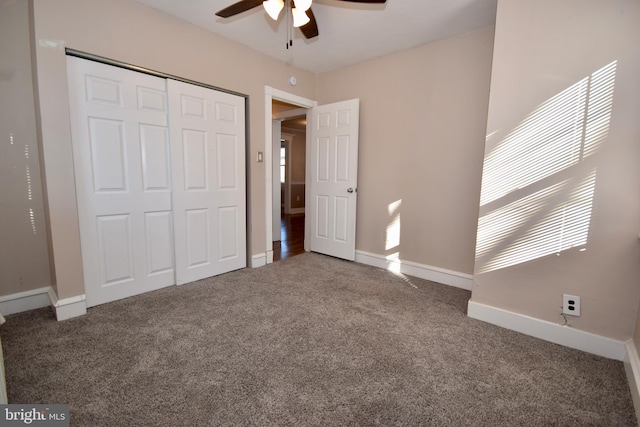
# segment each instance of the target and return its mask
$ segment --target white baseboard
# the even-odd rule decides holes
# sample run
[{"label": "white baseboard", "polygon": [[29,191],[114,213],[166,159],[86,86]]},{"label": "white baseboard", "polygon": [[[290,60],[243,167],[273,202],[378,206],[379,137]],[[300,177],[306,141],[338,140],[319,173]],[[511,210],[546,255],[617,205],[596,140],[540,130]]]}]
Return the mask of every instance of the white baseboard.
[{"label": "white baseboard", "polygon": [[86,308],[85,295],[81,295],[66,299],[58,300],[56,293],[51,286],[48,286],[36,289],[13,294],[0,297],[0,313],[3,315],[8,315],[36,309],[51,306],[55,312],[57,320],[64,320],[81,315],[86,314]]},{"label": "white baseboard", "polygon": [[625,343],[623,342],[558,324],[475,302],[470,300],[468,304],[468,310],[467,314],[469,317],[551,342],[611,359],[622,361],[627,351]]},{"label": "white baseboard", "polygon": [[0,297],[0,313],[4,316],[49,306],[50,305],[48,293],[50,286],[40,288],[16,293]]},{"label": "white baseboard", "polygon": [[640,421],[640,359],[633,339],[631,339],[626,342],[626,355],[624,361],[625,370],[629,385],[636,416]]},{"label": "white baseboard", "polygon": [[[263,266],[267,264],[268,253],[262,253],[261,254],[253,255],[251,259],[251,268],[255,268]],[[273,258],[273,251],[269,251],[271,255],[271,261]]]},{"label": "white baseboard", "polygon": [[87,310],[86,301],[86,297],[84,294],[64,299],[58,300],[57,295],[53,288],[49,288],[48,296],[49,296],[50,303],[56,315],[58,321],[66,320],[71,318],[80,316],[86,314]]},{"label": "white baseboard", "polygon": [[389,258],[384,256],[363,251],[356,250],[355,261],[361,263],[385,269],[396,273],[400,273],[464,289],[471,291],[473,276],[467,274],[421,264],[409,261],[405,261],[395,258]]},{"label": "white baseboard", "polygon": [[287,212],[286,210],[285,214],[304,214],[305,212],[305,207],[300,207],[302,208],[290,208]]}]

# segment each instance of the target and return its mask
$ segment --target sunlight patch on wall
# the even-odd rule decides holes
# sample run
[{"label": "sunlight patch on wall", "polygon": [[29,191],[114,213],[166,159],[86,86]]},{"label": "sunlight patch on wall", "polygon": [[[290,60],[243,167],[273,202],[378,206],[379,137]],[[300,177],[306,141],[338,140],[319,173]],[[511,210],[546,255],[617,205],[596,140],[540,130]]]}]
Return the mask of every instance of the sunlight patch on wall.
[{"label": "sunlight patch on wall", "polygon": [[571,180],[556,184],[488,213],[480,219],[476,252],[476,258],[482,266],[481,273],[507,267],[579,246],[586,245],[590,221],[595,185],[596,171],[594,170],[574,187]]},{"label": "sunlight patch on wall", "polygon": [[31,207],[29,210],[29,217],[32,230],[33,235],[37,234],[35,217],[35,213],[33,209]]},{"label": "sunlight patch on wall", "polygon": [[485,158],[483,173],[476,251],[476,263],[481,273],[507,267],[580,246],[584,248],[587,243],[595,190],[597,161],[595,156],[608,135],[613,98],[616,65],[614,61],[564,90],[541,105],[501,140]]},{"label": "sunlight patch on wall", "polygon": [[386,229],[385,238],[385,250],[389,250],[398,247],[400,244],[400,237],[401,225],[400,208],[402,204],[402,200],[401,199],[388,204],[388,213],[391,219]]},{"label": "sunlight patch on wall", "polygon": [[615,61],[592,74],[590,84],[589,98],[585,128],[585,135],[583,156],[586,157],[594,154],[601,144],[606,138],[608,134],[613,98],[616,67]]},{"label": "sunlight patch on wall", "polygon": [[502,140],[497,145],[495,149],[485,157],[481,195],[481,206],[498,199],[518,189],[525,187],[557,172],[577,164],[585,157],[594,153],[607,136],[611,110],[616,65],[615,61],[590,75],[579,81],[542,104]]},{"label": "sunlight patch on wall", "polygon": [[[29,202],[33,201],[33,195],[32,176],[30,168],[28,162],[30,158],[30,149],[28,144],[25,144],[24,149],[25,163],[25,171],[27,199]],[[29,208],[29,214],[28,216],[32,231],[34,235],[38,232],[37,231],[35,213],[33,208]]]}]

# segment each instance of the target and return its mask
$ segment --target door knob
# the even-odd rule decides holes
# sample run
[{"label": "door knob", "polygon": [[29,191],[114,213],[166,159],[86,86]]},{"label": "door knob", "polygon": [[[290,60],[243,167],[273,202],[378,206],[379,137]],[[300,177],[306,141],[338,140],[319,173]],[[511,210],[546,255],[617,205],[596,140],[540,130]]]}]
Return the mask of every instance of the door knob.
[{"label": "door knob", "polygon": [[353,193],[354,191],[354,189],[350,187],[350,188],[347,189],[348,194],[349,193]]}]

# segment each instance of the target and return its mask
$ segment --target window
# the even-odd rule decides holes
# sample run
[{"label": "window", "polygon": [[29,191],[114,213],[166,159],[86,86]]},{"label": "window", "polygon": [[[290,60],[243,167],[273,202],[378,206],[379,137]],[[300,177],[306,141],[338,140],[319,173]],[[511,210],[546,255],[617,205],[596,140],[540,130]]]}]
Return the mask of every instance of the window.
[{"label": "window", "polygon": [[280,181],[281,183],[285,183],[286,173],[286,148],[283,139],[281,143],[280,154]]}]

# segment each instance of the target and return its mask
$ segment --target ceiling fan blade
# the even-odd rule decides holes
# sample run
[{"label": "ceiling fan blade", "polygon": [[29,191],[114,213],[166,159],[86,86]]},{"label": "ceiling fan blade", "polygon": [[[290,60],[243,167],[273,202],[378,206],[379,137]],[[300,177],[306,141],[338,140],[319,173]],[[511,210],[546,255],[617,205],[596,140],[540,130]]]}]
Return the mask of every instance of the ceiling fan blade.
[{"label": "ceiling fan blade", "polygon": [[338,0],[341,1],[358,3],[362,3],[379,4],[386,3],[386,0]]},{"label": "ceiling fan blade", "polygon": [[308,23],[300,27],[299,28],[304,36],[305,38],[309,39],[315,37],[319,35],[317,23],[314,15],[311,8],[306,11],[306,13],[310,20]]},{"label": "ceiling fan blade", "polygon": [[216,15],[221,17],[226,18],[236,15],[251,9],[258,6],[262,5],[263,0],[241,0],[217,12]]}]

